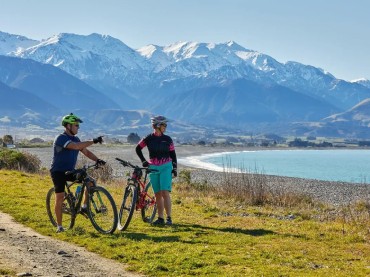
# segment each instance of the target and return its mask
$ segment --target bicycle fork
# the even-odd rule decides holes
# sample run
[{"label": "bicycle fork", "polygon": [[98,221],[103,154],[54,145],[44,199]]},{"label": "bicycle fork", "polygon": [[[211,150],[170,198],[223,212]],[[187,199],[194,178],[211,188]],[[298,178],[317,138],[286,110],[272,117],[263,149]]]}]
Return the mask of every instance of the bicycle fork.
[{"label": "bicycle fork", "polygon": [[[105,205],[104,204],[99,192],[97,190],[95,193],[91,190],[93,190],[93,188],[90,188],[89,195],[89,197],[95,212],[97,213],[101,213],[106,214],[107,210]],[[98,204],[96,202],[94,199],[94,193],[96,195]]]}]

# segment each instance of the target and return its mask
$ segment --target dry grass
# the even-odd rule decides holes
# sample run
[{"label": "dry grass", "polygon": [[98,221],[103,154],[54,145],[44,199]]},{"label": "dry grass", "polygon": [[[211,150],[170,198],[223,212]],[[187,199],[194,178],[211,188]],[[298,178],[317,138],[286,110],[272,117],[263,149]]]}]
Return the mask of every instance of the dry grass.
[{"label": "dry grass", "polygon": [[[101,166],[96,170],[92,170],[88,173],[100,183],[101,182],[108,183],[113,181],[113,169],[111,165],[107,163],[103,166]],[[80,168],[87,164],[92,163],[92,161],[84,156],[81,155],[78,161],[76,168]]]},{"label": "dry grass", "polygon": [[191,174],[190,170],[182,170],[179,175],[181,183],[188,185],[197,191],[204,191],[208,194],[212,194],[217,196],[221,195],[226,198],[230,198],[247,205],[258,206],[272,205],[286,207],[295,207],[304,203],[306,205],[310,205],[314,202],[310,197],[300,194],[287,191],[278,186],[272,188],[269,184],[267,176],[261,173],[255,173],[251,172],[243,173],[237,173],[226,171],[223,172],[222,176],[217,185],[213,185],[212,183],[202,182],[193,182],[191,179]]},{"label": "dry grass", "polygon": [[191,174],[190,170],[182,170],[179,175],[181,184],[177,188],[182,194],[194,197],[195,196],[204,201],[208,198],[227,199],[236,205],[243,206],[252,206],[269,208],[273,210],[289,210],[293,213],[305,219],[313,219],[321,221],[340,221],[345,225],[356,226],[356,228],[363,229],[366,235],[370,235],[370,201],[364,201],[342,205],[334,206],[314,200],[312,197],[301,193],[296,193],[288,191],[279,186],[272,187],[267,176],[261,173],[252,172],[240,173],[231,172],[224,170],[221,180],[215,185],[205,182],[193,182],[191,179]]}]

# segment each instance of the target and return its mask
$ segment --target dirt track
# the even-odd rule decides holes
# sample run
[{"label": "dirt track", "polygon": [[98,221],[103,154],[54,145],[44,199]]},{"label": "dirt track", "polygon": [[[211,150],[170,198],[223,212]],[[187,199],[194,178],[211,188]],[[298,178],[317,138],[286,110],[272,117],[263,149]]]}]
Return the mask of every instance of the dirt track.
[{"label": "dirt track", "polygon": [[0,211],[0,268],[14,269],[18,276],[66,276],[64,277],[81,276],[140,276],[126,271],[123,265],[117,262],[103,258],[96,254],[89,252],[83,248],[39,234],[31,229],[20,224],[14,221],[12,217]]}]

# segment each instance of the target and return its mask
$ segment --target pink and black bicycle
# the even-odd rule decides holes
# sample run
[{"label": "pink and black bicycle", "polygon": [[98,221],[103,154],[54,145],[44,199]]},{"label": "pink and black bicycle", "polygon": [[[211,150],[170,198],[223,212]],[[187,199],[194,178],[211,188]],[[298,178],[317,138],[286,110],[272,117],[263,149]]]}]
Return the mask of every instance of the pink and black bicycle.
[{"label": "pink and black bicycle", "polygon": [[133,169],[131,176],[127,180],[127,184],[124,189],[123,197],[118,216],[118,228],[121,232],[127,229],[132,217],[135,210],[140,210],[142,219],[144,222],[151,223],[155,217],[157,209],[156,201],[154,192],[151,184],[147,177],[149,173],[158,171],[157,170],[138,166],[134,165],[127,161],[117,158],[116,159],[119,163],[125,167],[129,167]]}]

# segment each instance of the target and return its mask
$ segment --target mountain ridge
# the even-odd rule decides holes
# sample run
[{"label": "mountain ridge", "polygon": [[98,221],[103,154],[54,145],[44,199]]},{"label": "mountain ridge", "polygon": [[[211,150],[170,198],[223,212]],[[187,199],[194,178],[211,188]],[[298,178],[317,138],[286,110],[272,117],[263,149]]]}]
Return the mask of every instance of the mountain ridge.
[{"label": "mountain ridge", "polygon": [[[29,59],[61,69],[96,90],[93,94],[100,92],[117,104],[100,108],[104,110],[114,110],[118,108],[126,110],[136,110],[145,109],[149,111],[170,115],[176,120],[193,120],[187,122],[192,124],[202,119],[204,125],[215,126],[212,115],[221,117],[223,124],[231,126],[236,122],[244,128],[241,123],[254,121],[268,124],[298,120],[307,123],[311,120],[326,122],[324,119],[352,108],[360,102],[370,97],[370,86],[367,81],[349,82],[339,79],[323,69],[293,61],[282,63],[267,55],[246,48],[233,41],[221,43],[176,42],[165,46],[149,45],[134,50],[119,40],[110,36],[94,33],[86,36],[66,33],[62,33],[41,41],[28,40],[30,47],[21,47],[23,38],[16,43],[17,35],[11,36],[11,42],[8,46],[14,47],[14,51],[5,53],[0,46],[0,54],[25,59]],[[252,111],[252,103],[261,109],[261,116],[252,115],[242,111],[243,107]],[[204,108],[199,116],[188,116],[193,110],[189,107]],[[244,82],[242,89],[235,89],[232,84]],[[209,99],[213,99],[214,105],[209,105]],[[209,97],[199,97],[205,92]],[[310,109],[304,106],[310,102]],[[0,45],[7,45],[3,40]],[[243,99],[240,104],[236,99]],[[193,100],[198,99],[199,103]]]},{"label": "mountain ridge", "polygon": [[[126,88],[126,92],[133,97],[144,87],[158,87],[161,82],[175,78],[184,78],[197,75],[206,77],[209,72],[216,71],[225,66],[234,66],[235,68],[250,67],[259,73],[250,75],[244,74],[245,70],[237,70],[236,80],[242,77],[256,82],[267,78],[279,84],[298,91],[305,91],[315,97],[325,98],[329,94],[330,98],[324,99],[343,109],[347,109],[370,96],[370,88],[362,84],[350,94],[346,94],[346,89],[337,86],[338,83],[345,83],[345,87],[351,87],[353,83],[337,79],[331,74],[322,69],[296,62],[281,63],[269,56],[243,47],[235,42],[216,43],[179,42],[164,46],[143,46],[152,49],[151,56],[142,48],[134,50],[119,40],[109,36],[94,33],[86,36],[63,33],[45,40],[39,44],[26,49],[12,53],[16,56],[34,59],[40,62],[52,64],[89,83],[92,79],[101,81],[119,90]],[[346,101],[342,101],[342,94],[345,94]],[[64,59],[57,59],[61,54]],[[255,80],[253,75],[259,76]],[[52,40],[52,44],[46,43]],[[52,50],[49,45],[53,45]]]},{"label": "mountain ridge", "polygon": [[53,66],[47,64],[43,64],[30,60],[13,57],[0,56],[0,64],[2,65],[0,69],[0,81],[6,84],[7,86],[29,92],[63,111],[70,109],[84,108],[88,109],[91,106],[101,109],[106,108],[118,108],[114,101],[83,82],[62,70]]}]

